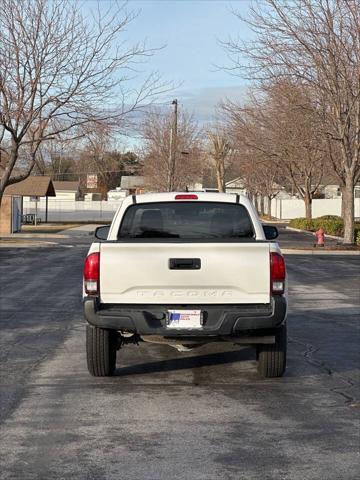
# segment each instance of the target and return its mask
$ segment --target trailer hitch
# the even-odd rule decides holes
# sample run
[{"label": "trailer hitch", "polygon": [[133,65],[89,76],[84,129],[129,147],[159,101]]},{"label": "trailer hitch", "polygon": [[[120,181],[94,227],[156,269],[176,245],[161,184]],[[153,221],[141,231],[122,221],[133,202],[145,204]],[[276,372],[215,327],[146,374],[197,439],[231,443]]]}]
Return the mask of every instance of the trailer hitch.
[{"label": "trailer hitch", "polygon": [[139,342],[142,341],[140,335],[136,333],[132,334],[124,334],[118,333],[117,344],[117,350],[121,349],[124,345],[130,344],[134,344],[139,345]]}]

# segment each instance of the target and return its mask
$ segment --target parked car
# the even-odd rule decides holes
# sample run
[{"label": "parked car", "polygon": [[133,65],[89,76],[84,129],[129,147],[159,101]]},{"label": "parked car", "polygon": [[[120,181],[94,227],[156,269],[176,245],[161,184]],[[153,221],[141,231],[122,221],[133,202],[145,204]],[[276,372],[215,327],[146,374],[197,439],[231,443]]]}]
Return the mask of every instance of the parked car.
[{"label": "parked car", "polygon": [[283,375],[286,365],[286,348],[287,344],[286,323],[287,303],[285,262],[278,245],[274,240],[277,236],[277,228],[262,225],[252,204],[246,197],[233,194],[209,193],[161,193],[127,197],[119,208],[110,226],[98,227],[96,233],[97,241],[91,245],[84,265],[84,312],[87,323],[87,361],[90,374],[97,376],[111,376],[116,367],[116,352],[124,344],[146,341],[165,343],[177,347],[180,351],[215,341],[252,345],[256,348],[259,374],[263,377],[278,377]]}]

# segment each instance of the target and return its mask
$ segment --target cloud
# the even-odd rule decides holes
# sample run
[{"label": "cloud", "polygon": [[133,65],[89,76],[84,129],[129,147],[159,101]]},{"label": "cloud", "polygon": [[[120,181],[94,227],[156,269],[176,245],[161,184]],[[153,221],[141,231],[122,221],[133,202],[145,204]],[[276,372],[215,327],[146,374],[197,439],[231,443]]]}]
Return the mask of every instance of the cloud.
[{"label": "cloud", "polygon": [[243,84],[238,86],[224,87],[207,87],[190,90],[179,91],[177,95],[179,102],[179,107],[183,106],[186,110],[193,114],[196,120],[201,124],[209,123],[214,120],[216,113],[216,108],[219,102],[227,99],[236,102],[244,100],[246,93],[246,88]]},{"label": "cloud", "polygon": [[[183,109],[192,114],[201,127],[211,123],[216,119],[216,108],[220,101],[228,99],[235,102],[241,102],[246,98],[247,90],[246,86],[242,85],[237,86],[219,87],[205,87],[193,89],[188,89],[178,90],[172,93],[167,99],[162,101],[157,107],[159,112],[164,111],[164,115],[169,110],[172,99],[177,98],[179,103],[179,113]],[[142,145],[141,133],[138,128],[143,117],[143,112],[137,112],[131,116],[133,125],[127,129],[127,134],[120,136],[122,142],[126,148],[136,148]]]}]

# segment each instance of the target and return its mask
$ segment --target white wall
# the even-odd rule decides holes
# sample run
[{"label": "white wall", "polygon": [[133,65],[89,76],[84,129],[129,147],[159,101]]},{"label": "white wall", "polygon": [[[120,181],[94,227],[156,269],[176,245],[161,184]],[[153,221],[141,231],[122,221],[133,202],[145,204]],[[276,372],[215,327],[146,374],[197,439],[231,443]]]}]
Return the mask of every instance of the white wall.
[{"label": "white wall", "polygon": [[[48,198],[48,221],[93,221],[110,220],[123,200],[115,201],[97,201],[87,202],[81,201],[59,200],[55,198]],[[305,216],[305,206],[303,200],[293,199],[273,199],[271,203],[271,215],[280,219],[290,219]],[[315,199],[313,202],[313,217],[315,218],[324,215],[341,215],[341,199]],[[35,213],[35,202],[26,201],[24,197],[23,206],[23,213]],[[38,203],[38,212],[43,222],[45,219],[45,199],[41,199]],[[355,218],[360,218],[360,198],[355,198]]]},{"label": "white wall", "polygon": [[341,216],[341,198],[333,199],[314,199],[312,207],[313,211],[313,218],[319,217],[325,215],[336,215]]},{"label": "white wall", "polygon": [[[303,201],[298,199],[273,199],[271,203],[271,215],[280,219],[291,219],[305,216],[305,205]],[[341,216],[341,198],[335,199],[314,199],[312,203],[312,215],[314,218],[326,215],[336,215]],[[355,198],[355,218],[360,218],[360,198]]]}]

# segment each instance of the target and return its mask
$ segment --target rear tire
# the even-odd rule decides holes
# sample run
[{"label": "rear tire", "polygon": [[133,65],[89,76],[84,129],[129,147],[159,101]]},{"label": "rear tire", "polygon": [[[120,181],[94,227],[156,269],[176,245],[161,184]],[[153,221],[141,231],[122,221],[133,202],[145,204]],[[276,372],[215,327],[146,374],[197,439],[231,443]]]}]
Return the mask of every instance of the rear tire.
[{"label": "rear tire", "polygon": [[88,370],[91,375],[97,377],[112,376],[115,370],[116,364],[117,336],[116,331],[101,328],[93,327],[87,324],[86,329],[86,340],[87,362]]},{"label": "rear tire", "polygon": [[258,372],[261,377],[266,378],[280,377],[284,374],[286,367],[287,343],[287,329],[286,323],[278,329],[275,338],[276,339],[275,344],[270,344],[258,345],[257,348]]}]

